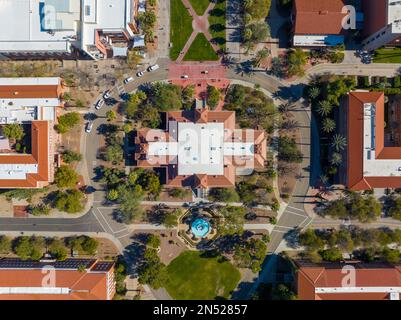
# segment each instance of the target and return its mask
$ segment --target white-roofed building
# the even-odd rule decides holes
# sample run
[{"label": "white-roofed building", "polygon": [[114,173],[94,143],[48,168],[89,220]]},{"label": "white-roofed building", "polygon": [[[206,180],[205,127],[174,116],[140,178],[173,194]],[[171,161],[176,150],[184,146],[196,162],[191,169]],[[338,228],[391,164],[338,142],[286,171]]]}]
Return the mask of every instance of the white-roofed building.
[{"label": "white-roofed building", "polygon": [[[57,115],[57,108],[62,106],[61,98],[63,90],[60,78],[0,78],[0,177],[0,188],[40,188],[46,186],[54,179],[55,157],[55,133],[53,129]],[[23,141],[18,141],[19,148],[10,146],[11,139],[7,139],[3,136],[5,125],[10,124],[22,124],[27,137],[30,132],[31,142]]]},{"label": "white-roofed building", "polygon": [[68,55],[81,50],[94,59],[112,57],[114,52],[118,52],[120,56],[123,49],[118,50],[113,48],[127,48],[131,45],[134,34],[134,0],[128,0],[4,0],[0,0],[0,28],[8,32],[0,32],[0,53],[10,55],[40,54],[45,55],[64,54]]},{"label": "white-roofed building", "polygon": [[374,50],[383,46],[397,46],[401,45],[401,1],[397,0],[365,0],[363,3],[365,14],[365,32],[366,38],[363,42],[364,49],[369,51]]}]

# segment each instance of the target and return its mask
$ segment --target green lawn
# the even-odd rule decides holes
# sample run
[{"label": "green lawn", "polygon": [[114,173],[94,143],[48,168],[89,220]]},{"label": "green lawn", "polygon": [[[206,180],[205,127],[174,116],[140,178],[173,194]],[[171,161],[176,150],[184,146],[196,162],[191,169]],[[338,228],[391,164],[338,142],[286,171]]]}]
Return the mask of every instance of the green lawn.
[{"label": "green lawn", "polygon": [[203,33],[198,33],[191,46],[184,57],[183,61],[215,61],[219,59],[218,55],[217,54],[214,50],[209,41],[208,41]]},{"label": "green lawn", "polygon": [[185,251],[168,265],[167,269],[169,276],[169,280],[166,286],[167,291],[174,299],[183,300],[211,300],[220,297],[229,298],[232,292],[236,287],[240,279],[240,273],[229,261],[219,262],[217,258],[207,258],[201,257],[202,253],[195,251]]},{"label": "green lawn", "polygon": [[385,49],[384,47],[383,49],[379,49],[375,51],[375,56],[374,54],[373,62],[378,63],[401,63],[401,48]]},{"label": "green lawn", "polygon": [[171,41],[173,46],[170,50],[170,56],[171,60],[175,61],[178,57],[188,39],[193,31],[192,26],[192,18],[189,14],[187,10],[181,0],[171,0],[171,5],[170,28],[170,43]]},{"label": "green lawn", "polygon": [[205,12],[211,1],[209,0],[189,0],[190,3],[197,14],[198,16],[202,16]]},{"label": "green lawn", "polygon": [[226,28],[225,30],[226,22],[226,0],[218,0],[214,8],[211,12],[208,19],[210,27],[209,28],[211,34],[214,40],[220,47],[223,51],[225,49],[226,37]]}]

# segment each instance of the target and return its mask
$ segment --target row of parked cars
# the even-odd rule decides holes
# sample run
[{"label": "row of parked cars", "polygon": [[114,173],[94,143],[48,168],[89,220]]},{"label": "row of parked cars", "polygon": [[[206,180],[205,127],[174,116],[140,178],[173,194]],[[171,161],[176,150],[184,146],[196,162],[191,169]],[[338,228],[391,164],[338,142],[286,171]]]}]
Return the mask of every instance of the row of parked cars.
[{"label": "row of parked cars", "polygon": [[[111,90],[108,90],[103,93],[102,99],[101,97],[95,104],[95,108],[96,110],[100,110],[104,104],[106,100],[110,98],[112,94]],[[89,121],[86,125],[85,132],[90,133],[93,127],[93,121]],[[154,71],[160,68],[158,64],[156,64],[147,68],[147,71],[150,72]],[[126,84],[133,81],[134,79],[133,77],[129,77],[125,79],[124,79],[123,83]],[[144,71],[141,71],[136,74],[138,76],[136,77],[141,77],[144,75]]]}]

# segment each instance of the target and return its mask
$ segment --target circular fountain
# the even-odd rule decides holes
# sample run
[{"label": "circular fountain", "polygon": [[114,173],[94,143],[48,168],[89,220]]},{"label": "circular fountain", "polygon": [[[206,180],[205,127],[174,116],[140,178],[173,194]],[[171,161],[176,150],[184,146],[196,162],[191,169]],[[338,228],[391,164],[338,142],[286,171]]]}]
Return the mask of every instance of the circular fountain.
[{"label": "circular fountain", "polygon": [[206,237],[210,230],[210,224],[206,219],[202,218],[198,218],[192,222],[191,227],[191,231],[195,237],[204,238]]}]

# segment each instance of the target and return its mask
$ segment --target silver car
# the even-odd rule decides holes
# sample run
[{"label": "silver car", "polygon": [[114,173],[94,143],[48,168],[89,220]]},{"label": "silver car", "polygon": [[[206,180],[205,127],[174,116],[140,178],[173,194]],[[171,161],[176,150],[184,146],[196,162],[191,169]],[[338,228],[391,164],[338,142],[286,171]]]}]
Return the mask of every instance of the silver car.
[{"label": "silver car", "polygon": [[95,108],[97,110],[101,109],[102,105],[103,107],[104,101],[103,99],[99,99],[96,103]]},{"label": "silver car", "polygon": [[86,125],[85,131],[88,133],[90,133],[93,127],[93,121],[89,121]]}]

